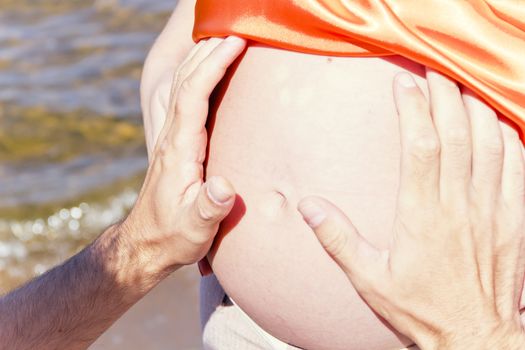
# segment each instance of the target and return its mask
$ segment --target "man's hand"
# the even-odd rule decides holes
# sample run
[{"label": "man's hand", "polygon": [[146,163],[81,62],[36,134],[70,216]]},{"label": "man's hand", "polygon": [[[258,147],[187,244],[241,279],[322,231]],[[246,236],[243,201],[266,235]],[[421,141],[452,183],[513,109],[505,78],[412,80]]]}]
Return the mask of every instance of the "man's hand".
[{"label": "man's hand", "polygon": [[194,263],[206,254],[217,231],[219,223],[230,212],[235,200],[235,191],[226,179],[216,177],[203,181],[203,163],[207,145],[206,124],[209,96],[229,66],[244,49],[245,40],[232,37],[227,39],[212,39],[199,43],[181,66],[174,81],[170,105],[160,138],[155,148],[146,179],[136,204],[127,218],[120,224],[110,227],[89,246],[66,262],[0,299],[0,349],[12,350],[23,349],[85,349],[131,306],[178,266]]},{"label": "man's hand", "polygon": [[195,263],[206,255],[212,243],[220,223],[224,217],[228,215],[235,202],[235,192],[231,184],[223,177],[213,177],[204,182],[203,175],[203,164],[206,155],[207,139],[206,123],[210,95],[230,65],[244,49],[246,41],[236,37],[230,37],[226,39],[214,38],[199,43],[192,50],[177,72],[173,84],[167,117],[152,155],[148,172],[144,185],[137,202],[127,219],[121,225],[129,238],[141,246],[147,260],[163,269],[172,269],[178,266]]},{"label": "man's hand", "polygon": [[427,76],[430,93],[430,105],[410,75],[405,73],[397,76],[394,91],[399,117],[402,150],[401,165],[401,182],[398,197],[397,213],[389,249],[381,252],[364,239],[346,216],[330,202],[317,197],[304,198],[299,204],[299,209],[324,248],[343,269],[356,289],[369,305],[393,326],[412,339],[423,349],[521,349],[525,347],[520,321],[519,306],[524,276],[525,176],[522,147],[517,133],[509,126],[499,123],[496,113],[470,92],[461,93],[455,83],[435,72],[428,71]]}]

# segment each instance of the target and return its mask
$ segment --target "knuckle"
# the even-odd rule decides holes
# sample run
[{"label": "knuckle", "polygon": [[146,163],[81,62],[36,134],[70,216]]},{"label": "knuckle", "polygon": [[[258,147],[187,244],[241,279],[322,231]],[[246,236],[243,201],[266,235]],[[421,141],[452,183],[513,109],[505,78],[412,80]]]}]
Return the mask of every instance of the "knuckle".
[{"label": "knuckle", "polygon": [[208,224],[216,221],[217,214],[213,207],[202,202],[200,202],[197,206],[197,212],[200,219],[203,223]]},{"label": "knuckle", "polygon": [[185,97],[186,98],[193,95],[192,94],[195,92],[195,85],[192,79],[190,78],[186,78],[181,84],[179,89],[180,89],[179,93],[181,97]]},{"label": "knuckle", "polygon": [[203,88],[200,83],[196,81],[199,78],[187,78],[181,85],[178,94],[175,109],[176,114],[183,115],[190,115],[196,113],[203,104],[203,103],[207,105],[209,96],[205,96]]},{"label": "knuckle", "polygon": [[325,238],[322,242],[324,249],[331,255],[335,257],[339,257],[343,256],[348,245],[348,237],[346,233],[342,229],[338,228],[331,228],[331,233],[325,237]]},{"label": "knuckle", "polygon": [[201,222],[196,222],[198,223],[193,222],[187,227],[185,229],[181,235],[191,246],[201,246],[207,244],[213,237],[213,233],[208,230],[206,225]]},{"label": "knuckle", "polygon": [[174,157],[173,146],[172,146],[167,142],[163,142],[163,144],[157,149],[155,160],[156,158],[156,164],[158,164],[159,170],[160,172],[164,172],[166,169],[170,169],[176,163]]},{"label": "knuckle", "polygon": [[188,95],[187,94],[180,91],[176,101],[175,106],[174,112],[176,117],[179,116],[187,116],[193,114],[194,110],[194,107],[191,102]]},{"label": "knuckle", "polygon": [[470,134],[468,130],[464,128],[454,128],[446,131],[442,137],[442,143],[452,147],[457,148],[465,149],[470,148],[471,141],[470,138]]},{"label": "knuckle", "polygon": [[174,147],[172,143],[165,139],[158,143],[159,144],[155,151],[156,157],[161,163],[165,162],[167,158],[171,158],[172,154],[173,156],[173,151]]},{"label": "knuckle", "polygon": [[154,157],[147,171],[147,178],[157,178],[163,173],[164,169],[164,165],[163,163],[155,153]]},{"label": "knuckle", "polygon": [[504,150],[504,146],[502,141],[501,138],[497,137],[498,138],[492,138],[480,141],[480,145],[479,148],[481,153],[486,157],[491,157],[492,159],[496,158],[500,158],[503,156]]},{"label": "knuckle", "polygon": [[414,138],[408,142],[408,152],[413,156],[423,161],[427,162],[436,160],[439,156],[440,152],[440,144],[436,137],[430,136],[425,137],[418,137]]},{"label": "knuckle", "polygon": [[202,164],[192,164],[187,168],[189,168],[187,172],[188,173],[188,177],[192,179],[201,179],[203,176],[204,172],[204,168]]}]

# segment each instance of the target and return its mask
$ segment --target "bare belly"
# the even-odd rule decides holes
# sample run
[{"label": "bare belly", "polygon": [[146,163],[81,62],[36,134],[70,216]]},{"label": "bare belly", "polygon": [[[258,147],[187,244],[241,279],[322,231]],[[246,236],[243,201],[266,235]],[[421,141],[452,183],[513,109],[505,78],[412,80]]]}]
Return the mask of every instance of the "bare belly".
[{"label": "bare belly", "polygon": [[213,269],[226,291],[246,313],[271,334],[284,341],[306,349],[395,349],[411,343],[395,333],[376,316],[356,293],[342,272],[326,254],[296,210],[297,202],[305,196],[314,194],[323,196],[334,202],[346,212],[365,237],[382,248],[387,245],[394,216],[399,173],[399,135],[391,88],[392,79],[396,72],[409,69],[413,73],[422,74],[422,66],[401,58],[333,58],[289,52],[262,46],[251,46],[235,71],[231,73],[229,82],[221,86],[222,96],[213,103],[216,111],[212,127],[207,175],[224,175],[233,182],[240,197],[235,211],[221,227],[221,238],[214,247],[211,257]]}]

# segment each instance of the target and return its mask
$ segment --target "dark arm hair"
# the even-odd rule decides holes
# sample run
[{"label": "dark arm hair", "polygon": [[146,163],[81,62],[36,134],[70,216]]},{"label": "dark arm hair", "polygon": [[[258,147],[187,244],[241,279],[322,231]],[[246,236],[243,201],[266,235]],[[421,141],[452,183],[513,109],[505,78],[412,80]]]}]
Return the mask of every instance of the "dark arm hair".
[{"label": "dark arm hair", "polygon": [[141,298],[164,277],[164,273],[147,273],[144,263],[145,261],[135,249],[122,238],[126,235],[115,225],[110,228],[88,247],[62,264],[0,299],[0,349],[12,350],[25,349],[85,349],[116,321],[127,309]]}]

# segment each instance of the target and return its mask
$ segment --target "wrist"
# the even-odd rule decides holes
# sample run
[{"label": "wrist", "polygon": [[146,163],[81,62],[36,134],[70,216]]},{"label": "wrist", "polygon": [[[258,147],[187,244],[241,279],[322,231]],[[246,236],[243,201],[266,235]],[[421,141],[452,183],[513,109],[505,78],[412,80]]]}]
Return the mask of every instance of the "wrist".
[{"label": "wrist", "polygon": [[110,227],[100,236],[95,241],[89,248],[97,261],[101,261],[107,273],[111,275],[115,282],[117,288],[125,290],[128,297],[132,299],[140,298],[178,267],[167,267],[163,265],[153,252],[151,248],[146,245],[139,235],[135,234],[125,223],[120,223]]},{"label": "wrist", "polygon": [[520,350],[525,348],[525,336],[522,329],[521,325],[510,322],[506,322],[508,323],[499,327],[498,327],[490,334],[485,338],[484,345],[486,349],[495,349],[516,350]]},{"label": "wrist", "polygon": [[441,350],[453,350],[488,349],[519,350],[525,348],[525,335],[520,326],[517,326],[510,321],[505,324],[499,324],[493,327],[480,329],[476,329],[472,330],[472,327],[442,337],[435,348]]}]

